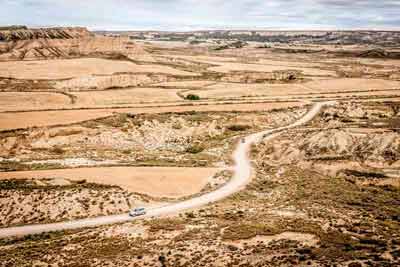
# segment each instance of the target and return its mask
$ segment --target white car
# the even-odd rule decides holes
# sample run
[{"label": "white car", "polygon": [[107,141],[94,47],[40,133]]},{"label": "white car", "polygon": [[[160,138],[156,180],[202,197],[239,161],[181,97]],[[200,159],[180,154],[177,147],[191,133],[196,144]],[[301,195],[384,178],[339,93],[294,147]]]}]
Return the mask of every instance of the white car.
[{"label": "white car", "polygon": [[139,207],[141,208],[137,208],[130,210],[129,215],[129,216],[134,217],[144,215],[146,214],[146,212],[145,208]]}]

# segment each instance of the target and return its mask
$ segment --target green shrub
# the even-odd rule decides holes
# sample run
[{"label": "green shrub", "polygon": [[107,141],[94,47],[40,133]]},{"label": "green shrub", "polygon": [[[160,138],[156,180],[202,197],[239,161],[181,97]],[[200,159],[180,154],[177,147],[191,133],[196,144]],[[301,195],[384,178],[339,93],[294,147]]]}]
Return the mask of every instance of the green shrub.
[{"label": "green shrub", "polygon": [[202,152],[204,149],[204,147],[200,145],[193,145],[189,147],[186,150],[186,152],[190,153],[195,154]]},{"label": "green shrub", "polygon": [[161,218],[159,219],[154,219],[145,223],[146,224],[150,226],[149,231],[152,232],[156,232],[161,230],[168,231],[173,231],[182,230],[186,227],[183,220],[178,218]]},{"label": "green shrub", "polygon": [[64,150],[60,147],[54,147],[51,151],[52,153],[59,154],[63,154],[64,152]]},{"label": "green shrub", "polygon": [[229,129],[227,130],[234,131],[244,131],[250,128],[252,128],[248,125],[243,125],[237,124],[235,125],[231,125],[227,127]]},{"label": "green shrub", "polygon": [[187,100],[200,100],[200,97],[197,95],[193,94],[189,94],[184,98]]},{"label": "green shrub", "polygon": [[234,224],[225,229],[225,230],[223,234],[223,240],[230,240],[249,239],[254,237],[258,235],[272,235],[277,234],[280,232],[276,229],[268,225],[259,223],[241,223],[237,224]]}]

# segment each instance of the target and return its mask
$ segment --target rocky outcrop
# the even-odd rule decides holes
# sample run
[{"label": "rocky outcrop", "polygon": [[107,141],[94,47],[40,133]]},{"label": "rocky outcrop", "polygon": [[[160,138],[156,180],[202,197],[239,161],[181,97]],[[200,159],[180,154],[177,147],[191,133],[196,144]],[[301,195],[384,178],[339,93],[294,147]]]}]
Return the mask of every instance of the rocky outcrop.
[{"label": "rocky outcrop", "polygon": [[361,171],[372,169],[392,168],[400,166],[400,134],[395,132],[371,133],[362,134],[340,129],[330,129],[317,132],[299,133],[293,136],[283,138],[270,144],[259,144],[258,149],[266,153],[260,153],[260,162],[265,162],[271,164],[295,164],[304,168],[310,168],[315,170],[324,174],[335,175],[341,171],[345,170],[354,169]]}]

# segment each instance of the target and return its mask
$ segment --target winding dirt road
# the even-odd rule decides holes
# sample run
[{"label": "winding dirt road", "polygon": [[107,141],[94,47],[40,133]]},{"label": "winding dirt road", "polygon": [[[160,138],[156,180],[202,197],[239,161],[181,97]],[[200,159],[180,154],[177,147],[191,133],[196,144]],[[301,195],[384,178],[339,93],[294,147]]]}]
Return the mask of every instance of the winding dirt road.
[{"label": "winding dirt road", "polygon": [[21,236],[31,234],[36,234],[46,232],[75,229],[81,228],[98,226],[107,224],[118,223],[162,215],[171,214],[185,210],[202,206],[225,198],[241,190],[248,184],[251,179],[251,173],[252,169],[250,160],[248,156],[248,152],[252,144],[257,142],[263,138],[268,140],[274,137],[276,133],[299,126],[309,121],[315,117],[323,106],[335,104],[333,102],[323,102],[315,104],[307,114],[292,124],[286,126],[264,131],[250,135],[245,138],[244,142],[240,142],[234,152],[233,157],[235,164],[233,168],[234,172],[232,179],[223,186],[212,192],[191,199],[165,206],[147,210],[147,214],[143,216],[131,217],[127,214],[105,216],[64,222],[45,224],[30,225],[6,228],[0,229],[0,238],[15,236]]}]

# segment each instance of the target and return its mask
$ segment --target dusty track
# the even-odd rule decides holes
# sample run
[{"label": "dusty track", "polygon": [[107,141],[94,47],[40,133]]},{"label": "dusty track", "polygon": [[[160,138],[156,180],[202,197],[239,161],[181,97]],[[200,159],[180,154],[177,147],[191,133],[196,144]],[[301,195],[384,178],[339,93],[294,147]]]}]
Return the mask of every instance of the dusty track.
[{"label": "dusty track", "polygon": [[214,191],[195,198],[166,206],[150,209],[145,216],[135,217],[133,218],[126,214],[99,217],[58,223],[30,225],[0,229],[0,238],[15,236],[21,236],[31,234],[37,234],[45,232],[66,230],[97,226],[115,223],[120,223],[133,220],[176,213],[188,209],[195,208],[215,202],[235,193],[239,191],[247,185],[251,178],[251,171],[252,169],[250,160],[248,156],[248,152],[252,144],[258,142],[262,137],[270,139],[278,133],[303,124],[309,121],[316,116],[322,107],[334,103],[332,102],[323,102],[321,103],[316,103],[313,107],[307,114],[297,121],[290,125],[264,131],[247,136],[244,141],[239,143],[233,154],[235,164],[233,169],[234,175],[230,181],[220,188]]}]

